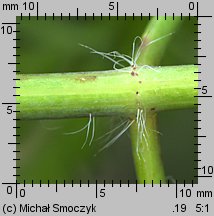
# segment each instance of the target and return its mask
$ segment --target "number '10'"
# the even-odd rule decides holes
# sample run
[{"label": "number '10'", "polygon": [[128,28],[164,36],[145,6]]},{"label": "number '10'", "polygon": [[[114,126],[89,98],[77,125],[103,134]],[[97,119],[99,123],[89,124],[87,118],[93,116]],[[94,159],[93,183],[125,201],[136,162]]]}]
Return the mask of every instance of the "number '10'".
[{"label": "number '10'", "polygon": [[34,10],[35,6],[34,2],[24,2],[23,5],[24,5],[24,9],[27,10]]}]

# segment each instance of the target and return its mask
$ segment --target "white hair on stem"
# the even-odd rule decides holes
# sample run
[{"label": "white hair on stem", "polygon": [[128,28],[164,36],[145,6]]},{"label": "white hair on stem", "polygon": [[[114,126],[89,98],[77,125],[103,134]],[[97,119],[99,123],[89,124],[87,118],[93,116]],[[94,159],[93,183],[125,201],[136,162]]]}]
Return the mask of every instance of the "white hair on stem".
[{"label": "white hair on stem", "polygon": [[148,147],[148,143],[147,139],[148,135],[146,127],[146,119],[145,121],[146,117],[143,114],[143,110],[141,109],[137,109],[136,119],[137,127],[137,138],[136,143],[137,141],[136,146],[136,153],[139,158],[142,158],[142,155],[140,151],[140,145],[142,145],[142,144],[143,138],[146,144],[147,149]]},{"label": "white hair on stem", "polygon": [[50,131],[54,131],[59,129],[63,127],[59,126],[50,127],[45,124],[46,120],[39,120],[40,125],[46,130]]},{"label": "white hair on stem", "polygon": [[124,123],[126,123],[122,130],[114,137],[106,144],[98,151],[101,152],[105,149],[109,147],[113,144],[115,143],[115,141],[119,139],[130,127],[134,122],[136,120],[128,120]]},{"label": "white hair on stem", "polygon": [[[129,66],[131,67],[131,73],[138,74],[134,71],[136,71],[137,64],[137,60],[138,60],[142,52],[146,47],[163,39],[175,33],[170,33],[163,36],[153,40],[149,42],[144,44],[144,40],[139,36],[136,36],[133,41],[132,46],[132,51],[131,56],[124,54],[122,54],[117,51],[105,52],[101,52],[94,49],[88,46],[81,44],[79,45],[92,51],[91,52],[99,55],[113,62],[113,69],[118,70],[125,68],[125,65],[121,63],[124,62]],[[140,69],[147,67],[158,72],[154,68],[148,65],[143,65]],[[136,44],[139,39],[139,43],[137,46]],[[130,71],[130,70],[128,71],[129,73]]]},{"label": "white hair on stem", "polygon": [[108,135],[111,135],[113,133],[126,123],[128,122],[126,121],[124,121],[111,130],[107,132],[103,135],[96,139],[98,140],[102,139]]},{"label": "white hair on stem", "polygon": [[[137,125],[137,135],[136,152],[139,158],[143,159],[142,154],[142,148],[140,152],[140,145],[142,145],[143,138],[145,142],[147,147],[148,147],[148,143],[147,138],[148,135],[146,127],[146,116],[145,118],[146,112],[144,115],[143,109],[138,108],[137,111],[136,118],[132,120],[128,119],[119,124],[114,128],[97,139],[98,140],[102,139],[108,135],[110,136],[119,130],[122,126],[122,130],[120,131],[97,152],[101,152],[112,145],[129,129],[132,124],[136,121]],[[90,112],[88,122],[83,127],[78,130],[64,133],[66,135],[71,135],[75,134],[80,133],[85,130],[87,130],[85,140],[81,148],[82,150],[88,142],[89,147],[90,147],[94,139],[95,133],[95,118]],[[91,137],[89,141],[89,139],[90,133],[91,131]]]},{"label": "white hair on stem", "polygon": [[87,144],[90,131],[91,125],[92,123],[92,133],[91,138],[89,142],[89,147],[93,141],[95,132],[95,117],[90,113],[89,121],[87,127],[87,131],[85,141],[82,146],[81,148],[82,150],[85,146]]},{"label": "white hair on stem", "polygon": [[105,58],[113,62],[115,66],[116,64],[117,66],[117,64],[122,67],[124,67],[124,65],[120,64],[118,61],[114,60],[117,56],[116,53],[113,52],[107,53],[97,51],[94,49],[88,46],[81,44],[79,45],[83,47],[84,47],[92,51],[90,52],[93,53],[100,55]]},{"label": "white hair on stem", "polygon": [[87,127],[86,137],[84,142],[81,148],[82,150],[84,148],[88,140],[90,130],[91,122],[91,113],[90,116],[89,121]]},{"label": "white hair on stem", "polygon": [[79,133],[83,131],[87,128],[90,123],[91,119],[91,114],[89,114],[89,120],[86,125],[81,128],[80,129],[75,131],[63,133],[66,135],[70,135]]},{"label": "white hair on stem", "polygon": [[92,133],[91,138],[89,142],[89,146],[91,146],[92,143],[94,138],[95,132],[95,117],[92,117]]},{"label": "white hair on stem", "polygon": [[145,113],[143,117],[143,109],[142,111],[141,109],[141,122],[142,126],[144,129],[146,136],[148,136],[148,133],[146,127],[146,112],[144,112]]},{"label": "white hair on stem", "polygon": [[[136,37],[135,38],[132,45],[132,65],[137,65],[136,62],[138,59],[140,55],[142,50],[141,49],[142,45],[143,47],[143,41],[141,37],[138,36]],[[140,44],[138,48],[137,47],[137,51],[135,54],[135,48],[137,39],[141,40],[140,41]]]},{"label": "white hair on stem", "polygon": [[95,118],[90,112],[89,117],[89,119],[86,125],[84,126],[80,129],[75,131],[69,132],[64,133],[64,135],[71,135],[79,133],[85,130],[86,129],[87,129],[86,136],[85,140],[81,148],[82,149],[84,148],[88,141],[89,136],[90,132],[91,125],[92,125],[92,129],[91,138],[89,142],[89,145],[90,147],[94,139],[95,133]]},{"label": "white hair on stem", "polygon": [[176,32],[173,32],[169,33],[158,38],[151,41],[152,42],[147,43],[145,47],[146,47],[156,42],[158,42],[158,41],[163,39],[174,34]]},{"label": "white hair on stem", "polygon": [[[143,148],[140,148],[140,145],[144,145],[142,143],[144,139],[144,143],[145,141],[147,149],[149,147],[147,139],[148,135],[147,129],[146,126],[146,112],[142,111],[144,110],[139,108],[137,109],[136,118],[132,120],[128,119],[119,124],[114,128],[97,139],[98,140],[102,139],[107,136],[111,136],[115,133],[117,134],[107,142],[98,152],[99,153],[106,149],[112,145],[129,129],[131,125],[135,122],[137,123],[137,130],[136,149],[136,153],[139,158],[144,160],[143,156],[142,156],[144,146],[142,146]],[[119,132],[117,131],[121,128],[122,128]]]}]

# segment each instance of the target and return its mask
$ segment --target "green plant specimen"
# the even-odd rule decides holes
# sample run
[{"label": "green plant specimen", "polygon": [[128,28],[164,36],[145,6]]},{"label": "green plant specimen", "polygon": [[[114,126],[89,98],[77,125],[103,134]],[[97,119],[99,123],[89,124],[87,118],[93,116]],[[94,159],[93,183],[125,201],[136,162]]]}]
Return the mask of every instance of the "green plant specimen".
[{"label": "green plant specimen", "polygon": [[[156,112],[158,111],[154,105],[155,113],[146,107],[143,102],[142,112],[146,113],[144,118],[146,128],[141,136],[145,136],[140,139],[136,137],[139,136],[138,130],[140,124],[136,122],[132,127],[132,134],[133,150],[136,166],[136,170],[139,182],[142,183],[159,183],[160,181],[165,182],[165,176],[164,169],[162,163],[159,143],[158,140],[157,126],[156,125],[157,117]],[[182,22],[178,19],[174,20],[166,21],[164,17],[162,17],[158,20],[154,17],[149,23],[142,37],[145,49],[141,54],[137,62],[142,65],[159,65],[161,61],[163,55],[170,40],[173,33],[176,33],[176,31],[180,26]],[[176,72],[171,74],[172,79],[176,82]],[[177,93],[177,87],[168,90]],[[157,91],[161,91],[161,87],[155,91],[155,87],[153,93],[155,95]],[[193,83],[194,78],[188,81],[189,83]],[[167,86],[168,84],[166,81],[163,85]],[[159,99],[160,100],[164,99],[161,96]],[[147,47],[147,44],[151,44],[151,45]],[[194,74],[194,70],[190,73]],[[140,157],[138,152],[142,155]],[[177,75],[180,76],[181,72]],[[174,100],[178,100],[175,97]],[[135,149],[138,148],[138,151]],[[197,68],[194,69],[197,70]],[[144,92],[141,93],[144,94]]]},{"label": "green plant specimen", "polygon": [[[198,92],[194,89],[197,83],[193,81],[198,78],[194,71],[197,71],[197,67],[192,65],[168,66],[155,67],[151,68],[147,67],[142,67],[139,65],[158,65],[167,43],[171,38],[169,36],[160,41],[149,46],[143,51],[137,62],[139,66],[135,69],[138,76],[133,76],[131,67],[118,70],[77,73],[37,74],[38,75],[24,74],[18,75],[19,80],[16,84],[22,88],[17,89],[17,94],[22,95],[16,99],[20,103],[18,116],[23,119],[51,119],[88,116],[91,114],[94,116],[106,116],[119,115],[127,117],[130,120],[134,154],[139,182],[145,181],[150,184],[153,179],[155,184],[161,180],[165,181],[165,176],[159,155],[159,147],[155,125],[156,121],[156,112],[164,110],[188,108],[191,108],[196,101],[194,97]],[[147,29],[145,34],[147,43],[163,36],[169,33],[175,32],[182,21],[168,22],[167,29],[164,27],[166,22],[161,19],[158,21],[152,20]],[[138,109],[142,110],[146,121],[146,126],[148,135],[146,142],[144,137],[141,139],[142,143],[138,143],[139,148],[137,153],[137,143],[139,138],[138,125],[136,119]],[[139,157],[139,152],[143,153],[142,157]]]}]

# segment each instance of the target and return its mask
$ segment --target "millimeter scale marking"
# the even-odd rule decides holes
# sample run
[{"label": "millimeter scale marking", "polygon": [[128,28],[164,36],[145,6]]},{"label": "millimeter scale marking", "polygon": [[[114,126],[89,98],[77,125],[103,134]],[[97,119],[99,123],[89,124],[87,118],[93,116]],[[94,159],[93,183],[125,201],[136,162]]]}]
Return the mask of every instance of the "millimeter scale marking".
[{"label": "millimeter scale marking", "polygon": [[[61,20],[66,19],[76,19],[78,20],[80,16],[80,11],[78,7],[76,10],[76,16],[71,16],[70,13],[66,16],[61,13],[60,16],[56,16],[55,12],[49,17],[45,12],[43,16],[39,14],[39,5],[37,1],[36,8],[36,14],[37,20],[43,19],[48,20],[51,16],[53,20],[60,17]],[[15,185],[16,189],[16,198],[18,198],[18,186],[27,186],[24,179],[24,183],[20,183],[16,180],[15,182],[4,182],[1,184],[10,185]],[[213,16],[205,16],[199,15],[199,6],[197,1],[197,14],[191,17],[191,13],[188,14],[189,20],[193,17],[196,17],[198,21],[201,18],[210,18]],[[42,184],[46,184],[50,187],[50,184],[55,185],[55,191],[58,192],[58,182],[56,179],[54,183],[50,183],[50,179],[48,182],[43,182],[40,180],[39,186],[42,187]],[[148,16],[149,21],[151,19],[151,15],[149,12],[147,15],[141,12],[140,16],[136,16],[134,12],[132,15],[132,19],[140,18],[142,20],[146,18],[143,16]],[[84,13],[85,20],[90,19],[94,20],[103,18],[103,13],[100,14],[100,17],[95,16],[95,13],[92,14],[92,17],[87,16],[87,13]],[[105,189],[106,184],[104,179],[103,183],[97,180],[96,181],[95,186],[96,198],[98,198],[98,188],[101,183]],[[72,179],[72,184],[67,184],[65,179],[63,185],[65,187],[69,186],[68,185],[72,187],[77,186],[82,187],[82,181],[75,183]],[[116,19],[127,19],[126,12],[123,17],[119,16],[119,4],[117,1],[116,10]],[[168,179],[167,185],[168,187],[175,185],[176,191],[176,199],[178,196],[178,183],[176,179],[174,184],[170,184],[170,181]],[[130,186],[129,180],[126,182],[120,180],[119,186],[123,188],[123,184],[128,187]],[[13,107],[14,105],[18,105],[21,103],[7,102],[3,102],[2,105],[8,105]],[[16,166],[12,167],[16,170],[16,174],[12,175],[15,177],[20,176],[18,173],[20,166]],[[23,16],[23,13],[20,14],[21,19],[28,17],[30,22],[32,16],[30,12],[27,16]],[[197,95],[193,97],[204,98],[209,98],[213,96],[209,95]],[[212,175],[198,175],[194,178],[203,178],[212,177]],[[3,22],[2,25],[19,25],[20,23]],[[195,55],[196,60],[202,58],[206,58],[206,55]],[[157,21],[159,19],[160,15],[159,7],[158,9],[157,7],[156,12]],[[17,155],[21,151],[15,150],[17,151],[13,151],[17,157],[12,160],[20,160]],[[195,113],[197,117],[194,121],[198,122],[202,119],[198,119],[198,116],[201,112],[199,111]],[[9,62],[8,65],[17,65],[22,64],[19,62]],[[195,138],[206,138],[206,135],[194,135]],[[19,145],[22,143],[16,142],[9,142],[8,145]],[[147,185],[144,180],[144,187],[154,187],[153,180],[151,185]],[[138,192],[138,183],[136,180],[135,184],[135,191]],[[200,150],[194,152],[197,156],[203,152],[199,151]],[[195,31],[194,34],[199,35],[203,32],[199,31]],[[17,35],[21,32],[16,30],[12,31]],[[194,130],[198,131],[201,129],[198,125]],[[110,21],[112,16],[112,15],[109,12],[108,17]],[[167,13],[164,13],[165,20],[170,18],[167,17]],[[182,20],[184,16],[182,13],[179,15],[181,20]],[[21,40],[21,38],[13,38],[13,40],[17,41]],[[198,159],[194,161],[198,164],[202,160]],[[172,13],[173,16],[170,19],[175,19],[175,13]],[[195,106],[198,107],[203,104],[196,103]],[[22,120],[15,118],[13,120],[16,122]],[[201,39],[196,39],[193,41],[201,42]],[[194,145],[200,146],[202,143],[195,143]],[[199,170],[203,168],[197,166],[198,167],[193,168]],[[20,49],[20,47],[14,46],[13,49]],[[16,73],[22,72],[19,70],[12,71]],[[32,180],[31,186],[34,187],[34,180]],[[111,186],[114,187],[114,180],[112,180]],[[194,187],[194,180],[192,180],[191,186]],[[201,50],[201,47],[197,47],[193,49]],[[200,22],[193,25],[201,26]],[[19,125],[12,128],[20,129]],[[160,184],[158,184],[161,188],[163,185],[160,180]],[[88,179],[88,188],[91,185]],[[186,182],[184,179],[183,185],[186,186]],[[20,134],[15,134],[12,136],[20,136]],[[21,55],[15,54],[14,57],[20,56]],[[195,82],[199,82],[202,80],[194,80]],[[20,112],[18,109],[12,112]],[[200,63],[196,63],[194,64],[200,66]],[[19,88],[19,86],[16,86],[12,88]],[[14,97],[21,96],[15,94]],[[201,90],[201,87],[196,89]],[[13,79],[15,81],[19,79]],[[200,72],[194,72],[197,73],[202,73]]]}]

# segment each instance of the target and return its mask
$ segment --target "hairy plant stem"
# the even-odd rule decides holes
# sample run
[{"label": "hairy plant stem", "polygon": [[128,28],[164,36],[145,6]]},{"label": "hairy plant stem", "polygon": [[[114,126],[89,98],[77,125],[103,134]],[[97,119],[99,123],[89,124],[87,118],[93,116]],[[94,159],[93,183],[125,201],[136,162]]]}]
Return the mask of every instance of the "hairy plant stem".
[{"label": "hairy plant stem", "polygon": [[[155,112],[147,112],[145,119],[146,125],[146,140],[145,140],[144,136],[142,140],[139,144],[139,135],[138,131],[137,124],[133,124],[131,128],[131,137],[133,145],[134,157],[136,165],[136,171],[138,178],[139,183],[151,183],[153,182],[155,184],[160,182],[161,179],[162,183],[166,180],[165,179],[164,169],[162,165],[162,161],[160,155],[160,146],[158,142],[158,140],[157,131],[154,131],[154,128],[156,128],[156,117],[157,113]],[[138,149],[139,152],[135,151]]]},{"label": "hairy plant stem", "polygon": [[[131,128],[133,151],[135,161],[135,165],[137,176],[139,183],[144,183],[144,181],[149,184],[154,183],[160,183],[160,180],[165,183],[165,177],[164,170],[161,158],[160,149],[158,139],[158,134],[153,131],[157,131],[156,121],[157,115],[153,113],[149,108],[143,112],[146,112],[146,128],[149,128],[147,136],[142,138],[138,144],[140,146],[136,146],[136,137],[139,137],[138,130],[138,122],[135,121]],[[145,47],[138,60],[138,64],[145,65],[160,65],[161,60],[163,56],[167,46],[172,37],[173,33],[176,33],[176,29],[178,29],[182,22],[178,19],[166,21],[164,17],[160,17],[158,21],[154,16],[153,18],[149,23],[142,37],[143,43]],[[168,94],[169,98],[171,94],[177,92],[177,87],[170,86],[166,93],[161,90],[166,91],[160,87],[160,89],[157,88],[156,91],[161,91],[163,94]],[[177,74],[173,73],[170,75],[174,83],[177,81],[182,73]],[[136,151],[137,147],[142,154],[142,157],[139,157]],[[189,84],[193,83],[194,79],[188,80]],[[180,101],[180,107],[184,101]],[[174,102],[176,103],[177,99],[175,97]],[[163,83],[163,85],[167,85],[167,83]],[[155,108],[155,112],[159,111]],[[148,47],[147,44],[151,44]],[[156,108],[156,106],[153,107]]]},{"label": "hairy plant stem", "polygon": [[188,66],[181,66],[159,67],[153,69],[149,68],[137,68],[138,76],[132,76],[129,69],[124,69],[120,71],[93,72],[79,73],[66,73],[48,74],[26,75],[23,74],[16,77],[20,79],[16,85],[21,87],[15,92],[21,97],[17,97],[17,109],[21,111],[16,115],[22,119],[51,119],[72,117],[87,116],[91,113],[94,115],[105,115],[120,114],[128,116],[135,115],[138,108],[155,111],[193,107],[197,99],[193,97],[198,93],[194,88],[197,84],[193,81],[198,77],[194,72],[198,69],[193,65]]}]

